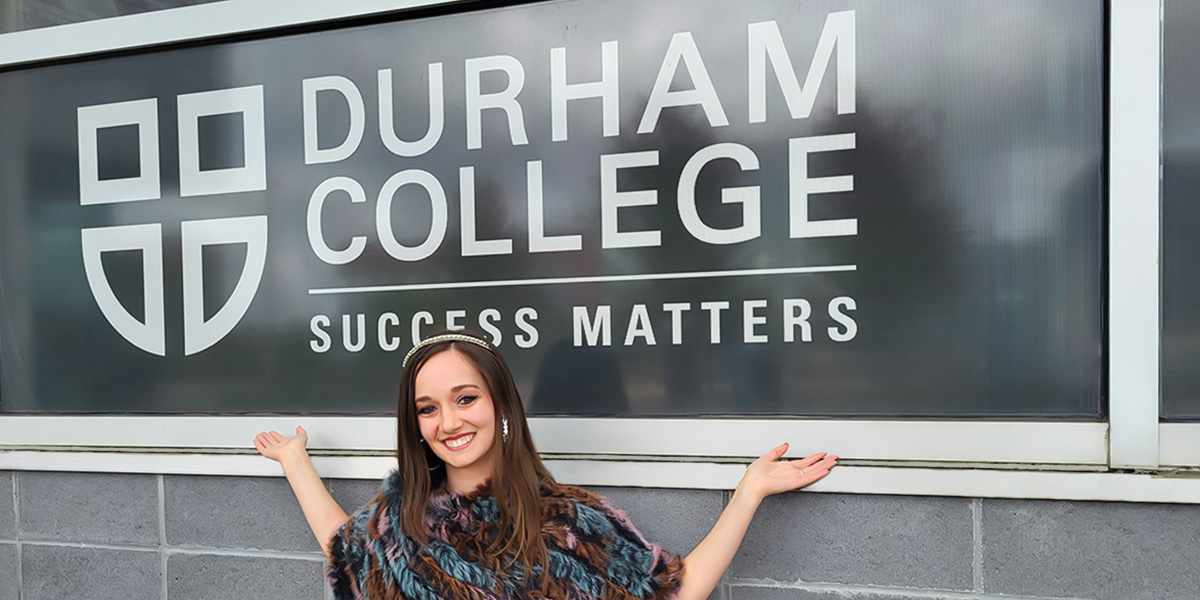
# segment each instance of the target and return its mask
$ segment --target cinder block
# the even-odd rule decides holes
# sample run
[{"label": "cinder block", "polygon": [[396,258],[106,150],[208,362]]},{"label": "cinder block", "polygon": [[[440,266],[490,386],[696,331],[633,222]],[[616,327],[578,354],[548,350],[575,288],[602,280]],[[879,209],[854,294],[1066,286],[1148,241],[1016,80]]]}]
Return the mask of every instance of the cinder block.
[{"label": "cinder block", "polygon": [[321,552],[320,548],[310,530],[292,490],[284,478],[185,476],[169,476],[165,478],[166,534],[168,545],[172,546],[262,550]]},{"label": "cinder block", "polygon": [[19,600],[19,589],[17,585],[19,564],[18,566],[16,545],[0,543],[0,600]]},{"label": "cinder block", "polygon": [[969,499],[949,498],[802,493],[785,493],[765,499],[731,567],[731,577],[785,582],[836,583],[950,590],[968,590],[972,584],[972,523]]},{"label": "cinder block", "polygon": [[324,600],[326,587],[322,561],[312,561],[197,554],[175,554],[169,557],[167,566],[168,586],[167,599],[172,600],[224,600],[262,598],[297,600]]},{"label": "cinder block", "polygon": [[866,590],[847,592],[813,591],[794,588],[765,587],[755,586],[736,586],[731,586],[729,600],[844,600],[848,599],[859,600],[928,600],[929,596],[922,597],[912,596],[880,595],[871,593]]},{"label": "cinder block", "polygon": [[720,515],[724,505],[720,491],[700,490],[594,487],[592,491],[607,498],[612,506],[626,513],[630,520],[644,535],[648,540],[675,554],[686,555],[705,537]]},{"label": "cinder block", "polygon": [[16,527],[14,505],[14,476],[12,472],[0,471],[0,540],[16,540]]},{"label": "cinder block", "polygon": [[994,594],[1088,598],[1098,600],[1195,600],[1200,585],[1200,505],[1183,505],[1016,500],[984,500],[982,526],[984,591]]},{"label": "cinder block", "polygon": [[24,544],[22,548],[22,600],[61,600],[65,598],[86,598],[90,600],[160,600],[161,590],[160,556],[158,551],[138,551],[59,547]]},{"label": "cinder block", "polygon": [[331,479],[326,481],[331,494],[343,509],[349,514],[362,507],[379,494],[382,488],[382,482],[378,480]]},{"label": "cinder block", "polygon": [[64,541],[91,543],[113,543],[157,546],[159,542],[159,510],[157,481],[155,476],[118,474],[29,472],[18,474],[17,481],[20,510],[19,536],[26,540]]}]

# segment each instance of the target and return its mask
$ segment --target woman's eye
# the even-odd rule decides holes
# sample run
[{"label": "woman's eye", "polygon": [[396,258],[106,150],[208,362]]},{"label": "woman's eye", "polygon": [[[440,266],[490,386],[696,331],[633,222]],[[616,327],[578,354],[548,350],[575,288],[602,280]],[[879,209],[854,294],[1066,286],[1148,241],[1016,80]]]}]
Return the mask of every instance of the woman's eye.
[{"label": "woman's eye", "polygon": [[425,406],[419,407],[417,412],[419,416],[425,416],[433,414],[434,410],[435,410],[433,406],[427,405]]},{"label": "woman's eye", "polygon": [[477,395],[471,395],[469,396],[464,396],[459,399],[459,403],[462,405],[468,405],[474,402],[478,397]]}]

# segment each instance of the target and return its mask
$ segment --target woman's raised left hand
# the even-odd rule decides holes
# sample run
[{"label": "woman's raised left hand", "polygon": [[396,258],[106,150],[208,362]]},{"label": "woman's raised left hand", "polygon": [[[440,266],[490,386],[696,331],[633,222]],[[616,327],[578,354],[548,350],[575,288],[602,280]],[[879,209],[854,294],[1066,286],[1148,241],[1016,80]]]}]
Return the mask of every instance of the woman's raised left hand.
[{"label": "woman's raised left hand", "polygon": [[819,453],[795,460],[779,460],[787,451],[789,444],[785,443],[768,452],[749,465],[738,487],[749,493],[754,500],[760,501],[767,496],[808,486],[826,476],[836,464],[838,457],[824,453]]}]

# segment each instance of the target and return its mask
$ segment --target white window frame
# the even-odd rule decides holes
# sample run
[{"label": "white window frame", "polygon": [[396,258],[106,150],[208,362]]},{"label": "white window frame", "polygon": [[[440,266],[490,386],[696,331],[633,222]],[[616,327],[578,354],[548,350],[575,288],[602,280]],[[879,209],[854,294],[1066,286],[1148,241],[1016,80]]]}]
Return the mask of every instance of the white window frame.
[{"label": "white window frame", "polygon": [[[1156,466],[1164,470],[1175,469],[1200,469],[1200,423],[1160,423],[1157,429],[1157,441],[1158,453]],[[1158,164],[1154,166],[1161,174],[1162,154],[1161,118],[1160,118]],[[1152,231],[1147,229],[1145,234],[1155,234],[1154,245],[1161,247],[1161,227]],[[1161,327],[1153,329],[1156,347],[1161,348]],[[1154,298],[1158,305],[1161,306],[1161,298]],[[1155,421],[1158,419],[1156,402]],[[1161,269],[1156,269],[1154,273],[1159,274]],[[1162,290],[1160,285],[1153,289]],[[1155,47],[1162,47],[1161,41]],[[1160,11],[1160,21],[1164,18]],[[1162,95],[1160,90],[1160,108]],[[1160,190],[1160,202],[1161,206],[1161,188]],[[1161,368],[1161,363],[1155,366]],[[1148,427],[1142,426],[1148,431]]]},{"label": "white window frame", "polygon": [[1110,378],[1111,466],[1118,468],[1165,472],[1200,468],[1200,423],[1161,423],[1161,268],[1162,95],[1163,1],[1117,0],[1112,5],[1110,140],[1110,260],[1109,360]]},{"label": "white window frame", "polygon": [[[944,421],[753,418],[638,419],[531,418],[536,443],[553,470],[566,481],[583,484],[732,489],[740,476],[742,463],[781,441],[791,441],[791,455],[827,450],[841,454],[846,465],[815,487],[818,491],[1004,497],[1185,502],[1200,503],[1200,481],[1163,478],[1119,470],[1158,470],[1164,466],[1200,466],[1198,425],[1158,424],[1159,383],[1158,251],[1160,134],[1161,0],[1111,0],[1110,213],[1110,423],[1043,421]],[[249,443],[256,431],[306,426],[317,465],[328,477],[377,478],[394,462],[394,419],[381,417],[260,416],[164,417],[106,415],[102,416],[0,416],[0,469],[278,476],[278,466],[255,455]],[[285,11],[274,0],[229,0],[217,3],[0,35],[0,66],[11,66],[367,16],[454,3],[459,0],[292,0]]]},{"label": "white window frame", "polygon": [[1112,3],[1110,53],[1109,302],[1109,405],[1112,428],[1111,462],[1114,467],[1153,469],[1159,468],[1159,443],[1161,287],[1159,267],[1161,208],[1160,176],[1161,154],[1161,97],[1162,1],[1116,0]]}]

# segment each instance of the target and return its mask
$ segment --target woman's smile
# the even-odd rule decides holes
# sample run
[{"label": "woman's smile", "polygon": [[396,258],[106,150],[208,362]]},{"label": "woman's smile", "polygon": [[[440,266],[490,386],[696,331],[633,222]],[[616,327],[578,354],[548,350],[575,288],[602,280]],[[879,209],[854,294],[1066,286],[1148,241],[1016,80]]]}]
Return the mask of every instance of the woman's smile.
[{"label": "woman's smile", "polygon": [[471,443],[475,436],[475,433],[471,433],[463,434],[442,439],[442,442],[450,451],[458,451],[466,448]]}]

